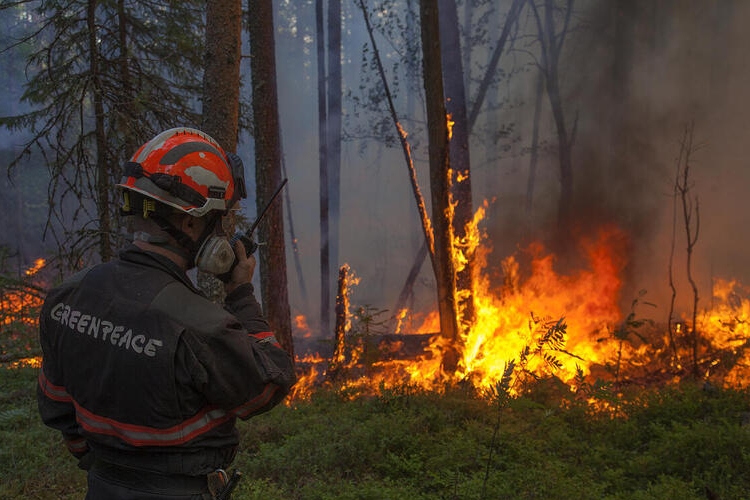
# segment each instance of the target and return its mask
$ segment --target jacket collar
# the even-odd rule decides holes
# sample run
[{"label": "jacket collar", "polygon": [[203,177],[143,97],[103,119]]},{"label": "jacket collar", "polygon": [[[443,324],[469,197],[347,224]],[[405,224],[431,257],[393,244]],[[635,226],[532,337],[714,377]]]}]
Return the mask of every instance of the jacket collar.
[{"label": "jacket collar", "polygon": [[183,269],[171,260],[164,256],[157,253],[144,250],[135,245],[131,244],[120,251],[119,258],[124,261],[159,269],[171,275],[197,293],[200,293]]}]

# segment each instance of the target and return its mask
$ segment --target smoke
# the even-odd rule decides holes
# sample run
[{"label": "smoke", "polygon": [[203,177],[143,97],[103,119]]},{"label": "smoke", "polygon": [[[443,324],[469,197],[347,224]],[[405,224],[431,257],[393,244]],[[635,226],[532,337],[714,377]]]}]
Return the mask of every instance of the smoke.
[{"label": "smoke", "polygon": [[[750,135],[748,93],[750,72],[745,49],[750,41],[741,20],[748,18],[750,6],[742,2],[699,3],[627,1],[631,24],[619,25],[615,2],[580,2],[575,13],[559,69],[568,129],[573,136],[574,212],[580,234],[594,233],[603,223],[615,223],[629,234],[628,261],[622,298],[624,307],[643,289],[662,312],[667,310],[670,292],[668,278],[673,230],[676,244],[671,260],[680,300],[692,301],[686,279],[684,220],[674,217],[674,184],[678,156],[686,128],[692,123],[695,149],[690,155],[690,191],[701,217],[692,268],[700,286],[701,305],[709,306],[712,278],[734,278],[750,283],[748,236],[750,169],[746,168],[743,147]],[[501,59],[503,78],[487,103],[478,122],[471,139],[472,181],[475,209],[484,199],[491,202],[484,225],[494,252],[493,273],[499,274],[501,260],[534,240],[549,242],[556,223],[559,176],[554,123],[546,94],[541,107],[540,152],[531,213],[525,210],[537,75],[533,53],[539,48],[527,40],[534,35],[535,24],[524,17],[514,50]],[[393,307],[422,240],[421,231],[401,151],[372,140],[345,142],[342,154],[340,256],[363,280],[352,290],[353,302],[387,309]],[[317,126],[314,68],[282,64],[280,78],[285,154],[290,172],[289,192],[310,301],[305,312],[315,319],[319,289],[319,272]],[[344,86],[355,90],[362,81],[359,62],[364,30],[359,12],[352,13],[345,28],[350,37],[344,53]],[[435,292],[429,260],[423,266],[415,288],[415,308],[434,309]],[[425,140],[408,128],[422,188],[429,202]],[[471,100],[490,52],[473,51],[468,93]],[[303,309],[299,296],[292,290],[293,308]],[[618,47],[618,31],[624,27],[624,45]],[[355,113],[354,105],[347,101],[344,112]],[[300,81],[306,82],[306,92],[300,93]]]},{"label": "smoke", "polygon": [[[747,226],[750,203],[747,194],[750,178],[741,146],[747,140],[750,103],[746,89],[750,79],[744,48],[750,41],[742,20],[749,14],[748,5],[742,2],[725,2],[710,4],[636,2],[630,71],[627,75],[625,104],[598,99],[589,103],[590,109],[615,109],[618,113],[609,115],[614,126],[601,121],[592,124],[581,140],[583,150],[593,150],[600,164],[580,162],[581,177],[594,181],[576,186],[596,199],[598,193],[605,193],[600,205],[614,211],[615,220],[628,230],[634,239],[628,284],[631,290],[646,289],[653,300],[661,306],[666,303],[670,255],[678,291],[678,302],[688,302],[693,296],[687,285],[686,226],[680,205],[674,213],[674,185],[681,147],[687,129],[691,127],[693,148],[689,157],[689,201],[693,214],[690,222],[691,232],[698,232],[691,269],[698,282],[702,307],[710,306],[712,280],[716,278],[735,278],[745,283],[750,279]],[[616,131],[608,150],[601,148],[608,142],[601,130]],[[592,170],[610,167],[606,175],[593,175]],[[675,250],[671,250],[673,233]]]}]

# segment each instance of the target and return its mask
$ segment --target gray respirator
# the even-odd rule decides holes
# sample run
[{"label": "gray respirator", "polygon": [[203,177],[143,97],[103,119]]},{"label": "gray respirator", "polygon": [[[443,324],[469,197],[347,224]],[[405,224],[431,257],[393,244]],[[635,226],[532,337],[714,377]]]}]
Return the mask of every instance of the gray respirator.
[{"label": "gray respirator", "polygon": [[232,246],[225,235],[210,235],[203,243],[197,253],[195,259],[196,266],[199,271],[208,273],[214,275],[224,274],[230,270],[236,258]]}]

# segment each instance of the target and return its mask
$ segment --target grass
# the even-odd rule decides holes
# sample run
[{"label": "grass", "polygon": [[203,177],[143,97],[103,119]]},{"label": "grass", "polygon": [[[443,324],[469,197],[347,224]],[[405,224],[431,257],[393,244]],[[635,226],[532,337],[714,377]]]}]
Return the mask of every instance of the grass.
[{"label": "grass", "polygon": [[[311,400],[277,408],[239,425],[243,446],[234,464],[244,475],[234,499],[359,499],[568,499],[643,500],[738,499],[748,498],[750,483],[750,394],[745,391],[705,389],[701,386],[685,385],[638,395],[622,402],[618,419],[589,411],[586,406],[563,398],[555,404],[547,391],[532,389],[526,396],[509,400],[501,406],[466,389],[453,388],[440,395],[403,388],[381,391],[378,396],[357,397],[332,390],[317,391]],[[78,469],[55,432],[43,426],[37,414],[35,398],[36,368],[24,368],[0,371],[0,441],[0,499],[81,499],[85,494],[85,473]]]},{"label": "grass", "polygon": [[[311,400],[279,408],[239,425],[243,446],[234,464],[245,474],[234,499],[375,500],[468,499],[558,499],[637,500],[746,499],[750,488],[750,394],[742,390],[724,390],[688,384],[639,394],[622,401],[617,418],[591,412],[586,406],[539,387],[500,406],[465,388],[453,388],[440,395],[403,388],[381,391],[377,396],[357,397],[331,390],[318,390]],[[85,473],[78,469],[56,433],[42,425],[36,412],[35,391],[36,368],[0,369],[0,499],[81,499],[85,493]]]}]

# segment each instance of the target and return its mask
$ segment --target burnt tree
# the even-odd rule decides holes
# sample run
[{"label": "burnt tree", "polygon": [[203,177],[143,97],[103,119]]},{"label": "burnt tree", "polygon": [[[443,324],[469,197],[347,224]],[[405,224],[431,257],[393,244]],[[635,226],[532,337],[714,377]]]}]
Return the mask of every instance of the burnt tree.
[{"label": "burnt tree", "polygon": [[[455,0],[439,0],[439,23],[442,60],[443,67],[452,69],[443,73],[446,110],[453,123],[450,134],[449,163],[451,174],[451,189],[455,210],[452,224],[457,241],[462,242],[466,240],[466,229],[473,219],[473,208],[470,170],[469,131],[466,96],[457,7]],[[472,282],[473,254],[468,254],[466,245],[459,246],[465,253],[466,262],[462,269],[457,269],[456,283],[461,312],[460,324],[463,328],[473,323]]]},{"label": "burnt tree", "polygon": [[453,257],[452,209],[450,203],[450,172],[448,127],[442,79],[441,49],[437,0],[420,1],[421,34],[423,57],[423,80],[425,90],[429,147],[430,179],[434,241],[434,250],[431,255],[433,268],[437,283],[438,307],[440,317],[441,335],[451,341],[454,349],[444,352],[443,368],[449,372],[454,371],[458,362],[455,344],[460,341],[458,335],[455,267]]}]

